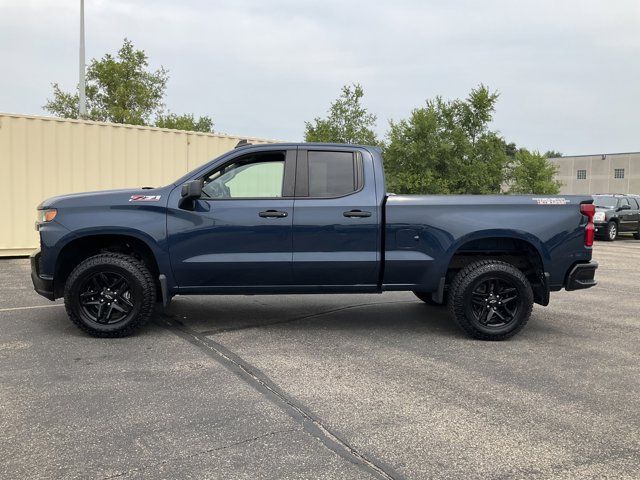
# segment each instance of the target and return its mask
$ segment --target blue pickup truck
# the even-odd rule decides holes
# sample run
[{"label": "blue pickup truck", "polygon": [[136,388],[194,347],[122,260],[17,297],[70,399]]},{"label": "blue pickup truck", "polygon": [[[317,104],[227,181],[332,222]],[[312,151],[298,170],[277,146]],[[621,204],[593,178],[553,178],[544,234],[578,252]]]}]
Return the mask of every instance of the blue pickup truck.
[{"label": "blue pickup truck", "polygon": [[593,287],[597,264],[592,259],[595,208],[591,196],[438,196],[396,195],[387,193],[380,149],[370,147],[338,144],[242,145],[164,187],[151,189],[119,190],[59,196],[46,200],[38,207],[41,249],[30,257],[35,291],[51,300],[63,297],[69,318],[84,331],[99,338],[130,335],[151,317],[157,302],[166,306],[174,295],[215,294],[381,293],[387,291],[411,291],[426,304],[447,306],[453,319],[473,338],[502,341],[520,331],[528,321],[534,303],[547,306],[551,291]]}]

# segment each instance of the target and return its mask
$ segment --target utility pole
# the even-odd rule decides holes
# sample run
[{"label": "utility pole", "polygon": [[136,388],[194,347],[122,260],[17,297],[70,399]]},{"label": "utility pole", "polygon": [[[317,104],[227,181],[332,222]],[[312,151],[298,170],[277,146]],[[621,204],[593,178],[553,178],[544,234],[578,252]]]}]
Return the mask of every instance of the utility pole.
[{"label": "utility pole", "polygon": [[86,104],[86,89],[85,82],[86,84],[85,73],[85,44],[84,21],[84,0],[80,0],[80,36],[79,59],[79,116],[83,119],[87,117]]}]

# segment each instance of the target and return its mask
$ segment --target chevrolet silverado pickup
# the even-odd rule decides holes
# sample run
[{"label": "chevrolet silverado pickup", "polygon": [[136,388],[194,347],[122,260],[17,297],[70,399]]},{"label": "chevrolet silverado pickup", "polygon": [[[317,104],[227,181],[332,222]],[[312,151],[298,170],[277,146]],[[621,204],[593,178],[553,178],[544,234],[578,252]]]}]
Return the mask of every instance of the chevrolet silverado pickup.
[{"label": "chevrolet silverado pickup", "polygon": [[453,319],[473,338],[501,341],[519,332],[529,320],[533,304],[548,305],[551,291],[592,288],[597,264],[592,259],[595,208],[591,196],[472,196],[395,195],[386,192],[381,150],[364,145],[304,144],[242,145],[162,188],[108,191],[65,195],[47,199],[38,206],[41,248],[31,256],[32,279],[36,292],[51,300],[63,297],[69,319],[88,334],[101,337],[125,336],[135,331],[152,316],[156,303],[167,305],[174,295],[288,294],[414,292],[418,299],[432,306],[447,306]]}]

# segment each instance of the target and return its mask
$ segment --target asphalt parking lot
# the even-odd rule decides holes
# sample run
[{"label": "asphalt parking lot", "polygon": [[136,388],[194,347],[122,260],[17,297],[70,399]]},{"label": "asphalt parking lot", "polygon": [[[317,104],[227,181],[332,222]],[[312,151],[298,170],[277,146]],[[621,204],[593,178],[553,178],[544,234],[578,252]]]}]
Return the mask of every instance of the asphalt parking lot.
[{"label": "asphalt parking lot", "polygon": [[535,478],[640,478],[640,241],[625,239],[612,243],[598,242],[595,248],[599,285],[588,291],[555,293],[549,308],[535,307],[531,321],[521,334],[507,342],[493,343],[470,340],[447,318],[445,310],[424,305],[408,293],[387,293],[382,295],[197,297],[176,298],[168,311],[133,338],[98,340],[82,334],[68,321],[61,302],[51,303],[32,292],[27,259],[0,260],[0,478],[352,478]]}]

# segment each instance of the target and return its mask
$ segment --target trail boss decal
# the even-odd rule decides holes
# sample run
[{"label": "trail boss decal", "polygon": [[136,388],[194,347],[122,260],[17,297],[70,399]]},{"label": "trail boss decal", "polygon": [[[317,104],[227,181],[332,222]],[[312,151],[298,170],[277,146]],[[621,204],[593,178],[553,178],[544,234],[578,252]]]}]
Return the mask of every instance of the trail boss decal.
[{"label": "trail boss decal", "polygon": [[563,205],[570,204],[570,200],[560,197],[562,198],[535,198],[535,197],[531,199],[537,203],[537,204],[542,205]]},{"label": "trail boss decal", "polygon": [[160,200],[161,196],[162,195],[132,195],[129,200],[129,202],[155,202]]}]

